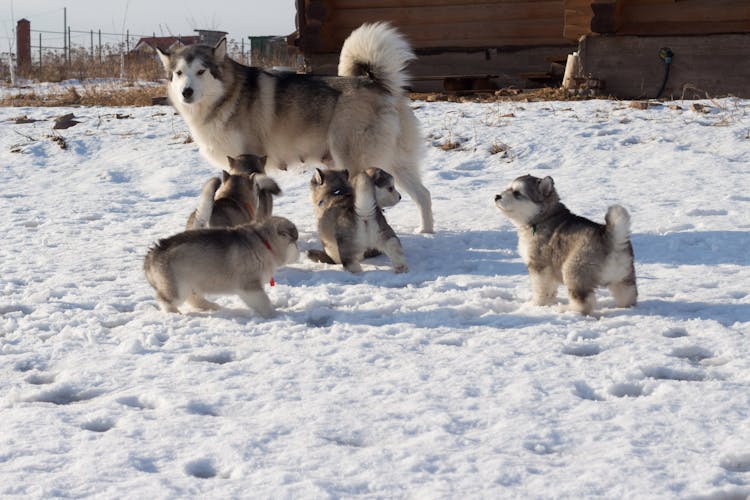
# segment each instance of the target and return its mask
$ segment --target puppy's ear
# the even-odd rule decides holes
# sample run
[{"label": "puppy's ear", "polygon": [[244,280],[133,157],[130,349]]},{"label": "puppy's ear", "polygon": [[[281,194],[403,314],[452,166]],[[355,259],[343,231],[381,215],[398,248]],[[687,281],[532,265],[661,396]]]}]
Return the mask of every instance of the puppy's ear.
[{"label": "puppy's ear", "polygon": [[280,195],[281,191],[277,183],[272,179],[264,175],[256,177],[256,183],[260,191],[269,193],[273,195]]},{"label": "puppy's ear", "polygon": [[171,62],[170,53],[166,51],[164,51],[158,47],[157,46],[156,51],[157,53],[163,66],[166,71],[170,71],[170,66]]},{"label": "puppy's ear", "polygon": [[226,38],[222,38],[214,48],[213,51],[215,59],[219,61],[223,60],[226,56],[227,52],[227,47]]},{"label": "puppy's ear", "polygon": [[232,175],[228,172],[223,170],[222,173],[222,182],[225,183],[226,183],[231,176]]},{"label": "puppy's ear", "polygon": [[296,242],[299,236],[298,231],[295,225],[291,221],[287,220],[282,220],[277,226],[277,234],[284,237],[289,238],[292,242]]},{"label": "puppy's ear", "polygon": [[539,181],[539,187],[540,191],[544,197],[550,196],[554,190],[554,183],[553,179],[549,176],[547,176]]},{"label": "puppy's ear", "polygon": [[323,176],[323,172],[318,168],[316,168],[316,172],[314,174],[312,179],[312,183],[318,185],[322,185],[324,181]]},{"label": "puppy's ear", "polygon": [[229,164],[230,169],[232,169],[236,168],[237,164],[237,160],[234,158],[230,156],[227,156],[228,166]]}]

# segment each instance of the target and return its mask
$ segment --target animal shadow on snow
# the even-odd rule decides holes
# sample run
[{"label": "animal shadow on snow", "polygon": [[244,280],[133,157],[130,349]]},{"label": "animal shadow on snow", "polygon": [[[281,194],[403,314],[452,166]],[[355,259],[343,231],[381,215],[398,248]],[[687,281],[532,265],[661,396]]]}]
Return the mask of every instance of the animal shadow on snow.
[{"label": "animal shadow on snow", "polygon": [[732,304],[657,300],[650,299],[641,301],[636,305],[637,313],[686,320],[699,319],[706,320],[711,319],[724,326],[729,327],[736,323],[745,323],[750,321],[750,304]]},{"label": "animal shadow on snow", "polygon": [[[492,278],[498,290],[483,290],[480,300],[486,304],[487,297],[498,305],[488,310],[472,303],[458,304],[451,298],[445,301],[439,295],[434,301],[438,309],[403,311],[390,300],[381,308],[368,307],[366,312],[341,310],[319,311],[312,320],[309,311],[289,314],[294,319],[317,327],[330,326],[333,322],[379,326],[397,323],[407,323],[428,328],[444,326],[490,325],[510,328],[529,324],[529,316],[512,313],[523,306],[523,300],[515,296],[515,280],[505,279],[510,276],[521,277],[525,283],[527,271],[517,254],[517,237],[515,232],[499,231],[443,231],[429,238],[423,235],[399,235],[407,257],[410,272],[402,274],[393,273],[390,261],[385,255],[363,261],[364,272],[358,275],[349,274],[340,266],[311,270],[294,270],[286,274],[290,284],[327,284],[344,287],[354,283],[384,288],[419,287],[424,284],[440,283],[439,290],[423,293],[436,293],[468,290],[488,287],[486,279],[478,279],[475,286],[470,278],[452,279],[457,276],[471,276]],[[550,319],[540,317],[540,322]]]},{"label": "animal shadow on snow", "polygon": [[689,231],[664,234],[648,234],[644,233],[632,234],[631,239],[634,249],[636,265],[640,263],[669,263],[679,265],[716,265],[725,264],[750,265],[750,232],[736,231]]}]

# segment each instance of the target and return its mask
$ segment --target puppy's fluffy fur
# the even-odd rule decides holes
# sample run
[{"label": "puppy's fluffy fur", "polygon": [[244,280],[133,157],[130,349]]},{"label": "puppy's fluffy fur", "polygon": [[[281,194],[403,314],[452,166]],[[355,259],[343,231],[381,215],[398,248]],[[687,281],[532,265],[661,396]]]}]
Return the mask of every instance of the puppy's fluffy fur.
[{"label": "puppy's fluffy fur", "polygon": [[186,231],[159,241],[149,250],[144,261],[144,271],[147,279],[156,291],[156,299],[164,312],[180,312],[178,308],[186,300],[190,306],[199,309],[215,309],[220,306],[205,299],[204,294],[237,294],[252,310],[265,317],[271,316],[274,311],[270,301],[263,288],[276,269],[297,260],[299,254],[297,246],[298,232],[294,224],[285,218],[273,216],[264,222],[248,224],[231,228],[221,228]]},{"label": "puppy's fluffy fur", "polygon": [[230,173],[235,174],[255,174],[255,180],[257,187],[257,208],[254,219],[260,221],[267,219],[272,215],[273,205],[273,197],[281,194],[281,190],[275,181],[266,175],[265,167],[267,160],[266,156],[261,157],[253,154],[244,154],[237,157],[238,158],[227,157],[230,168]]},{"label": "puppy's fluffy fur", "polygon": [[584,314],[590,314],[595,307],[595,289],[600,286],[608,287],[618,307],[631,307],[637,302],[637,293],[633,251],[630,239],[630,218],[628,212],[618,204],[608,208],[605,226],[573,214],[561,203],[551,177],[540,178],[527,175],[516,178],[507,189],[495,197],[495,204],[517,227],[519,236],[518,249],[529,271],[534,303],[538,305],[549,305],[555,302],[559,283],[567,286],[570,303],[570,308]]},{"label": "puppy's fluffy fur", "polygon": [[254,221],[263,221],[272,215],[273,196],[281,193],[278,184],[263,173],[264,160],[254,155],[242,155],[236,159],[228,157],[230,172],[222,171],[222,179],[214,177],[204,184],[197,207],[191,214],[186,225],[186,230],[207,228],[230,227]]},{"label": "puppy's fluffy fur", "polygon": [[348,271],[355,273],[362,272],[361,263],[367,250],[374,249],[381,251],[389,257],[397,274],[408,270],[400,241],[386,220],[377,204],[373,178],[364,172],[355,176],[350,185],[347,171],[317,169],[311,180],[311,193],[318,221],[318,231],[324,250],[320,251],[312,250],[308,252],[308,257],[317,262],[342,264]]}]

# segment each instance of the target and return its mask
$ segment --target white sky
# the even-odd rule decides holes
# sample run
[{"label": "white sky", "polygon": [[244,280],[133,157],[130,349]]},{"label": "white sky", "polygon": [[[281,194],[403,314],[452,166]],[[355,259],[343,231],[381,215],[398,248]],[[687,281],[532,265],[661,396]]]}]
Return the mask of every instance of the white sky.
[{"label": "white sky", "polygon": [[[67,6],[67,20],[71,30],[119,33],[129,30],[131,34],[144,35],[193,35],[196,28],[226,30],[229,38],[239,40],[251,35],[286,35],[294,32],[295,0],[264,1],[260,0],[0,0],[0,36],[3,40],[0,50],[6,49],[7,40],[18,19],[25,18],[31,21],[31,30],[63,31],[63,8]],[[90,35],[72,33],[73,44],[89,45]],[[43,44],[63,43],[61,35],[43,34]],[[32,33],[33,44],[37,42],[38,33]]]}]

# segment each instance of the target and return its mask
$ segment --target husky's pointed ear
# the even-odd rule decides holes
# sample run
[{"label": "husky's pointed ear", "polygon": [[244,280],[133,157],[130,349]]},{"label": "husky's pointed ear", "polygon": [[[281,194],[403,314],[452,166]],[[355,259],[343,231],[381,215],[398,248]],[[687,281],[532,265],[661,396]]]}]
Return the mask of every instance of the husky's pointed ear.
[{"label": "husky's pointed ear", "polygon": [[228,166],[229,164],[230,169],[234,169],[237,165],[237,160],[234,158],[230,156],[227,156]]},{"label": "husky's pointed ear", "polygon": [[316,168],[316,171],[313,176],[312,181],[314,184],[318,185],[322,185],[324,181],[323,178],[323,172],[318,168]]},{"label": "husky's pointed ear", "polygon": [[552,177],[548,176],[538,181],[540,182],[538,184],[542,195],[546,197],[550,196],[554,190],[554,182]]},{"label": "husky's pointed ear", "polygon": [[222,182],[224,183],[228,182],[227,181],[231,176],[232,175],[228,172],[224,170],[222,172]]},{"label": "husky's pointed ear", "polygon": [[156,46],[156,51],[165,70],[169,71],[170,69],[170,53],[166,51],[164,51],[160,48]]},{"label": "husky's pointed ear", "polygon": [[214,56],[216,60],[222,60],[226,57],[227,51],[227,45],[226,38],[222,38],[213,49]]}]

